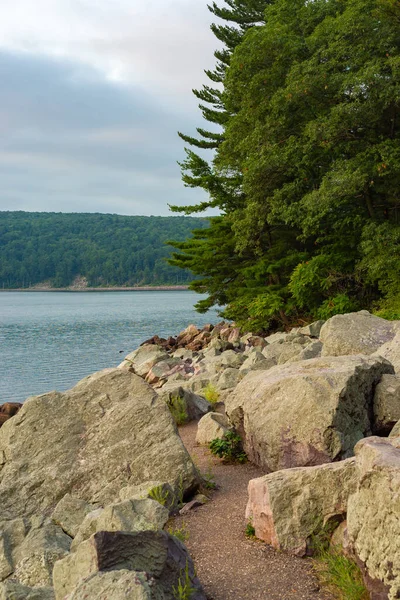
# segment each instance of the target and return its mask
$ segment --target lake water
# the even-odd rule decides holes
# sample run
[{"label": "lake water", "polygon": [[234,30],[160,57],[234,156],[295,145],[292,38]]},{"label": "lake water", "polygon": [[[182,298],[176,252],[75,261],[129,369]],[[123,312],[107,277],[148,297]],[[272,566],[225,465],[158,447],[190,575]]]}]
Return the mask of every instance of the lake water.
[{"label": "lake water", "polygon": [[140,343],[156,334],[163,338],[177,334],[189,324],[194,323],[199,326],[220,320],[214,310],[203,316],[195,312],[193,306],[200,296],[190,291],[143,291],[139,292],[0,292],[0,404],[6,401],[22,401],[29,396],[44,393],[51,390],[65,391],[85,376],[104,368],[117,366],[127,354],[136,348]]}]

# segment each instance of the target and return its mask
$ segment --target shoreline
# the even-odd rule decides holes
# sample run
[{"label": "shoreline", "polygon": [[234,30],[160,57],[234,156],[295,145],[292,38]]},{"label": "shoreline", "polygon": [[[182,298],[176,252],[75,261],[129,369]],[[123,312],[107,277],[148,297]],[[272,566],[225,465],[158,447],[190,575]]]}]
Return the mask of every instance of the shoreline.
[{"label": "shoreline", "polygon": [[136,292],[147,291],[187,291],[190,286],[138,286],[136,287],[98,287],[76,288],[69,287],[63,288],[52,288],[44,287],[26,288],[0,289],[0,292],[72,292],[76,293],[89,292],[131,292],[138,291]]}]

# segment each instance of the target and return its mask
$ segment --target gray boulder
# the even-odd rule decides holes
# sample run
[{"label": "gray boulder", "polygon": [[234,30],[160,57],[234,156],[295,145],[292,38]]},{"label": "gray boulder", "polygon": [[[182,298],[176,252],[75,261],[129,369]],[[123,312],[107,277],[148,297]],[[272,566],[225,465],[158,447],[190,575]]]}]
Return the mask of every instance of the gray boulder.
[{"label": "gray boulder", "polygon": [[168,353],[157,345],[153,344],[145,344],[126,356],[123,362],[117,367],[121,369],[133,369],[136,374],[142,377],[145,377],[152,367],[159,362],[163,360],[168,360],[170,357]]},{"label": "gray boulder", "polygon": [[79,498],[71,496],[68,492],[60,501],[57,505],[52,514],[51,517],[55,524],[59,525],[63,530],[66,533],[71,537],[75,537],[80,525],[84,519],[86,515],[94,509],[94,506]]},{"label": "gray boulder", "polygon": [[146,381],[152,385],[156,384],[160,382],[168,379],[169,375],[177,374],[182,377],[186,373],[185,369],[186,363],[182,360],[178,358],[169,357],[168,359],[164,359],[156,363],[148,372],[145,378]]},{"label": "gray boulder", "polygon": [[[193,564],[184,546],[174,537],[165,532],[157,531],[147,531],[138,533],[106,532],[99,532],[95,534],[88,540],[79,545],[74,553],[59,561],[54,566],[53,577],[56,600],[60,600],[76,592],[75,600],[84,597],[82,590],[82,584],[97,573],[105,572],[126,571],[146,574],[145,578],[151,584],[154,597],[166,600],[174,600],[173,588],[178,586],[179,578],[184,578],[187,571],[193,590],[192,600],[206,600],[200,584],[194,573]],[[141,597],[146,598],[146,594]]]},{"label": "gray boulder", "polygon": [[220,413],[210,412],[199,421],[196,437],[196,443],[202,445],[208,445],[213,439],[221,439],[229,430],[231,426],[227,417]]},{"label": "gray boulder", "polygon": [[245,376],[248,372],[258,370],[267,370],[272,367],[276,365],[276,361],[273,359],[267,359],[263,354],[258,348],[254,348],[253,350],[249,352],[246,359],[239,369],[241,376]]},{"label": "gray boulder", "polygon": [[6,581],[0,584],[0,600],[54,600],[55,598],[53,589],[49,587],[41,587],[33,588],[19,584],[18,582],[10,581]]},{"label": "gray boulder", "polygon": [[324,344],[322,352],[322,356],[338,356],[360,354],[370,355],[377,351],[382,345],[393,340],[395,333],[395,329],[393,323],[372,315],[367,311],[360,311],[360,312],[341,315],[336,315],[327,321],[323,326],[320,333],[320,339]]},{"label": "gray boulder", "polygon": [[31,587],[50,587],[52,584],[52,573],[55,562],[68,554],[71,546],[71,538],[64,533],[61,528],[50,522],[38,528],[35,528],[30,531],[20,546],[15,549],[15,562],[13,574],[13,579],[24,585]]},{"label": "gray boulder", "polygon": [[282,351],[280,352],[278,360],[278,365],[284,364],[294,359],[299,359],[300,355],[304,350],[303,345],[295,342],[287,343],[281,344]]},{"label": "gray boulder", "polygon": [[366,575],[366,582],[372,593],[371,598],[388,598],[394,600],[400,597],[400,438],[392,438],[388,439],[375,437],[362,440],[355,448],[358,484],[354,493],[349,497],[347,520],[348,541]]},{"label": "gray boulder", "polygon": [[315,340],[305,346],[299,354],[294,360],[307,360],[320,357],[322,353],[323,344],[319,340]]},{"label": "gray boulder", "polygon": [[215,387],[221,390],[228,390],[235,388],[240,378],[240,373],[239,369],[235,368],[230,368],[228,367],[223,370],[221,374],[211,379],[211,383],[215,384]]},{"label": "gray boulder", "polygon": [[393,339],[380,346],[374,355],[378,355],[383,357],[390,361],[393,365],[396,373],[400,374],[400,325],[398,321],[392,323],[395,333]]},{"label": "gray boulder", "polygon": [[325,323],[326,322],[322,320],[318,320],[318,321],[312,323],[299,329],[299,333],[310,337],[319,338],[322,327]]},{"label": "gray boulder", "polygon": [[355,444],[362,438],[371,434],[370,415],[372,411],[373,391],[384,373],[393,373],[393,366],[385,359],[360,356],[318,358],[275,367],[267,371],[259,371],[248,373],[226,400],[226,413],[237,431],[242,435],[246,453],[251,461],[269,471],[300,466],[310,466],[347,458],[352,455]]},{"label": "gray boulder", "polygon": [[383,375],[381,382],[377,385],[374,397],[374,432],[383,435],[388,435],[396,424],[400,419],[400,376],[392,375]]},{"label": "gray boulder", "polygon": [[0,494],[0,519],[7,520],[40,513],[54,507],[63,496],[68,493],[90,504],[105,505],[117,498],[120,489],[129,485],[137,485],[154,479],[168,482],[175,488],[181,487],[184,491],[194,489],[197,484],[196,470],[176,431],[176,427],[166,405],[143,379],[128,371],[117,369],[110,369],[95,374],[83,380],[72,389],[62,394],[54,392],[28,399],[21,410],[0,429],[0,451],[4,453],[5,461],[1,469]]},{"label": "gray boulder", "polygon": [[83,521],[71,546],[71,550],[75,550],[79,545],[82,542],[98,531],[115,531],[134,532],[163,529],[169,518],[169,510],[158,502],[148,498],[143,499],[127,500],[109,505],[103,509],[98,509],[88,514]]},{"label": "gray boulder", "polygon": [[389,435],[390,439],[392,437],[400,437],[400,419],[395,425]]},{"label": "gray boulder", "polygon": [[246,510],[246,518],[253,523],[256,537],[277,549],[301,556],[305,555],[312,539],[313,534],[317,534],[329,521],[346,518],[348,496],[356,489],[355,459],[351,458],[344,461],[318,466],[283,470],[249,481],[249,498]]},{"label": "gray boulder", "polygon": [[92,600],[103,598],[113,600],[164,600],[164,596],[161,589],[154,590],[153,581],[148,579],[146,573],[121,569],[105,572],[96,572],[85,579],[79,582],[72,592],[63,598],[66,600]]}]

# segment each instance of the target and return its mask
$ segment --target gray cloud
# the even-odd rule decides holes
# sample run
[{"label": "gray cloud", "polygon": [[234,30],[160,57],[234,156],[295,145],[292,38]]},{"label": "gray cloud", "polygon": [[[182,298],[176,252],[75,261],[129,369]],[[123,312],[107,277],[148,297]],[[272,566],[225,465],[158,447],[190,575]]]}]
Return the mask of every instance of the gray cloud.
[{"label": "gray cloud", "polygon": [[212,54],[216,43],[209,29],[210,16],[204,3],[198,0],[152,0],[145,3],[133,0],[28,0],[15,0],[3,10],[0,24],[0,79],[2,83],[0,102],[0,210],[39,210],[115,212],[123,214],[168,214],[167,203],[188,204],[205,199],[201,191],[184,189],[176,162],[184,157],[183,144],[176,134],[177,129],[193,135],[196,126],[204,126],[191,87],[201,87],[204,77],[202,70],[213,66]]},{"label": "gray cloud", "polygon": [[105,80],[94,70],[72,62],[20,54],[0,53],[0,76],[4,92],[0,100],[1,115],[0,126],[0,163],[1,185],[0,206],[2,210],[22,209],[26,210],[95,211],[117,212],[124,214],[168,214],[167,203],[185,204],[202,198],[201,194],[185,189],[180,182],[180,173],[176,161],[183,157],[182,144],[176,133],[177,129],[193,131],[198,121],[199,114],[188,115],[173,111],[172,107],[139,86],[129,86]]}]

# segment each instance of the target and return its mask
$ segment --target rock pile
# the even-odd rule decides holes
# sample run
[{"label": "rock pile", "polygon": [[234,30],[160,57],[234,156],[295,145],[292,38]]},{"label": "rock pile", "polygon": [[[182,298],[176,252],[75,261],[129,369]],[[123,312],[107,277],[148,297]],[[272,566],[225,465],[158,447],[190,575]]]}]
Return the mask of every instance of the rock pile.
[{"label": "rock pile", "polygon": [[362,311],[269,336],[244,335],[232,324],[222,323],[200,329],[191,325],[174,338],[163,339],[155,336],[126,357],[119,367],[91,375],[63,394],[55,392],[28,399],[22,407],[3,406],[0,417],[0,515],[0,599],[77,600],[103,597],[172,600],[178,584],[187,581],[194,600],[206,599],[184,546],[163,530],[169,515],[185,499],[190,500],[199,485],[197,472],[181,441],[169,408],[182,411],[190,419],[199,420],[197,442],[205,445],[233,428],[240,433],[249,459],[264,469],[266,475],[250,482],[246,519],[251,519],[258,537],[274,547],[299,555],[310,553],[313,537],[328,530],[361,565],[373,600],[400,598],[400,322],[389,322]]},{"label": "rock pile", "polygon": [[162,530],[178,498],[191,497],[198,487],[198,474],[177,433],[176,427],[166,404],[142,378],[128,371],[109,369],[86,378],[66,393],[53,392],[28,399],[15,416],[4,424],[0,431],[0,581],[0,599],[29,598],[38,600],[112,597],[116,599],[128,597],[144,599],[162,598],[173,600],[173,588],[187,577],[193,589],[193,597],[201,600],[205,598],[186,550],[179,542]]}]

